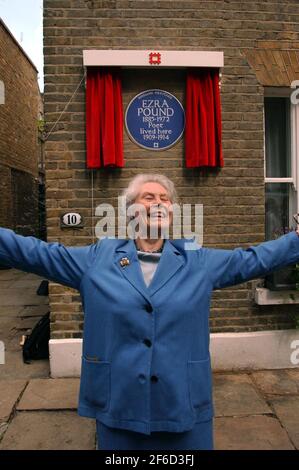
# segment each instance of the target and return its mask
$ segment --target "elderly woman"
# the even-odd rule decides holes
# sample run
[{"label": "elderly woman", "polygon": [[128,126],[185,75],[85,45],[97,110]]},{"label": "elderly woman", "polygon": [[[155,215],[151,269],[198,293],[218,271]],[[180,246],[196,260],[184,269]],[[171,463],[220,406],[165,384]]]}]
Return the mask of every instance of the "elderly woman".
[{"label": "elderly woman", "polygon": [[[67,247],[58,243],[46,243],[33,237],[23,237],[8,229],[0,229],[0,259],[15,268],[35,273],[80,291],[85,315],[80,390],[78,414],[96,419],[99,448],[112,450],[153,449],[213,449],[213,412],[211,366],[209,348],[209,305],[212,291],[245,282],[299,261],[299,233],[293,230],[280,238],[249,247],[230,250],[206,248],[198,245],[197,249],[186,250],[186,240],[165,238],[165,225],[172,222],[172,204],[176,197],[173,183],[164,175],[136,175],[125,192],[128,205],[138,202],[144,208],[142,221],[144,237],[126,239],[104,238],[91,245],[80,247]],[[157,228],[155,238],[151,238],[149,228]]]}]

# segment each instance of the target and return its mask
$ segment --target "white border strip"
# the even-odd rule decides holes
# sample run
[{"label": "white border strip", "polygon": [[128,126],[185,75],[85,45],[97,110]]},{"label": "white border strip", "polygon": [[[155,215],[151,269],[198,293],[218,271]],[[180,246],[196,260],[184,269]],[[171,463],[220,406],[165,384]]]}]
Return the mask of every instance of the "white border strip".
[{"label": "white border strip", "polygon": [[[153,50],[83,50],[83,66],[112,66],[135,67],[156,67],[154,68],[173,67],[177,68],[184,67],[223,67],[224,63],[224,56],[223,52],[217,51],[183,51],[173,50],[169,51],[152,49]],[[150,63],[150,53],[160,54],[160,59],[154,63]]]},{"label": "white border strip", "polygon": [[[213,370],[249,370],[270,369],[293,368],[299,367],[299,330],[293,329],[287,330],[277,330],[242,333],[212,333],[210,336],[210,348]],[[49,341],[50,359],[50,373],[52,378],[65,377],[76,377],[80,376],[81,367],[82,339],[53,339]]]}]

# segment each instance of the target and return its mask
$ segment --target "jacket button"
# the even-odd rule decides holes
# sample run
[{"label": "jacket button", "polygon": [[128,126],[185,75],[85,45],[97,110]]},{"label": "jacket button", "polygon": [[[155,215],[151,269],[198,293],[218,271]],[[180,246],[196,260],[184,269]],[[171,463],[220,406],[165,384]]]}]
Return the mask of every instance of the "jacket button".
[{"label": "jacket button", "polygon": [[149,339],[144,339],[143,342],[147,347],[151,347],[152,343]]},{"label": "jacket button", "polygon": [[154,383],[158,382],[158,377],[154,375],[152,375],[151,378],[151,382],[155,382]]},{"label": "jacket button", "polygon": [[153,311],[153,307],[149,304],[148,303],[145,307],[146,311],[150,313]]},{"label": "jacket button", "polygon": [[146,382],[146,378],[144,374],[139,374],[139,380],[141,383],[145,383]]}]

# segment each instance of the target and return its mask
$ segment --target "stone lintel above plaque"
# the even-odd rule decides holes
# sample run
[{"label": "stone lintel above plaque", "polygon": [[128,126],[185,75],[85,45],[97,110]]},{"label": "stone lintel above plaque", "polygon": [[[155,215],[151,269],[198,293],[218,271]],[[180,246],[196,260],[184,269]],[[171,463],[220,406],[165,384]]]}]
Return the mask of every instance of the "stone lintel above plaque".
[{"label": "stone lintel above plaque", "polygon": [[224,55],[222,51],[207,51],[163,50],[155,49],[141,50],[83,50],[83,66],[110,66],[133,67],[154,67],[159,68],[164,67],[171,68],[198,67],[212,67],[221,68],[224,64]]}]

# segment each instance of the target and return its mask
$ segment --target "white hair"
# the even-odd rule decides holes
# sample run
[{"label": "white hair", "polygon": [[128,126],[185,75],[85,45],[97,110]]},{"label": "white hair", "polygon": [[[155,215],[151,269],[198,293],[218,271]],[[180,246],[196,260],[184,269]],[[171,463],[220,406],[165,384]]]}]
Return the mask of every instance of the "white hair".
[{"label": "white hair", "polygon": [[148,182],[154,182],[158,183],[166,189],[169,198],[172,204],[179,202],[176,190],[174,184],[167,176],[160,174],[141,173],[132,178],[129,183],[127,187],[123,190],[122,195],[125,199],[126,203],[126,208],[128,208],[130,204],[134,203],[140,192],[140,189],[142,185]]}]

